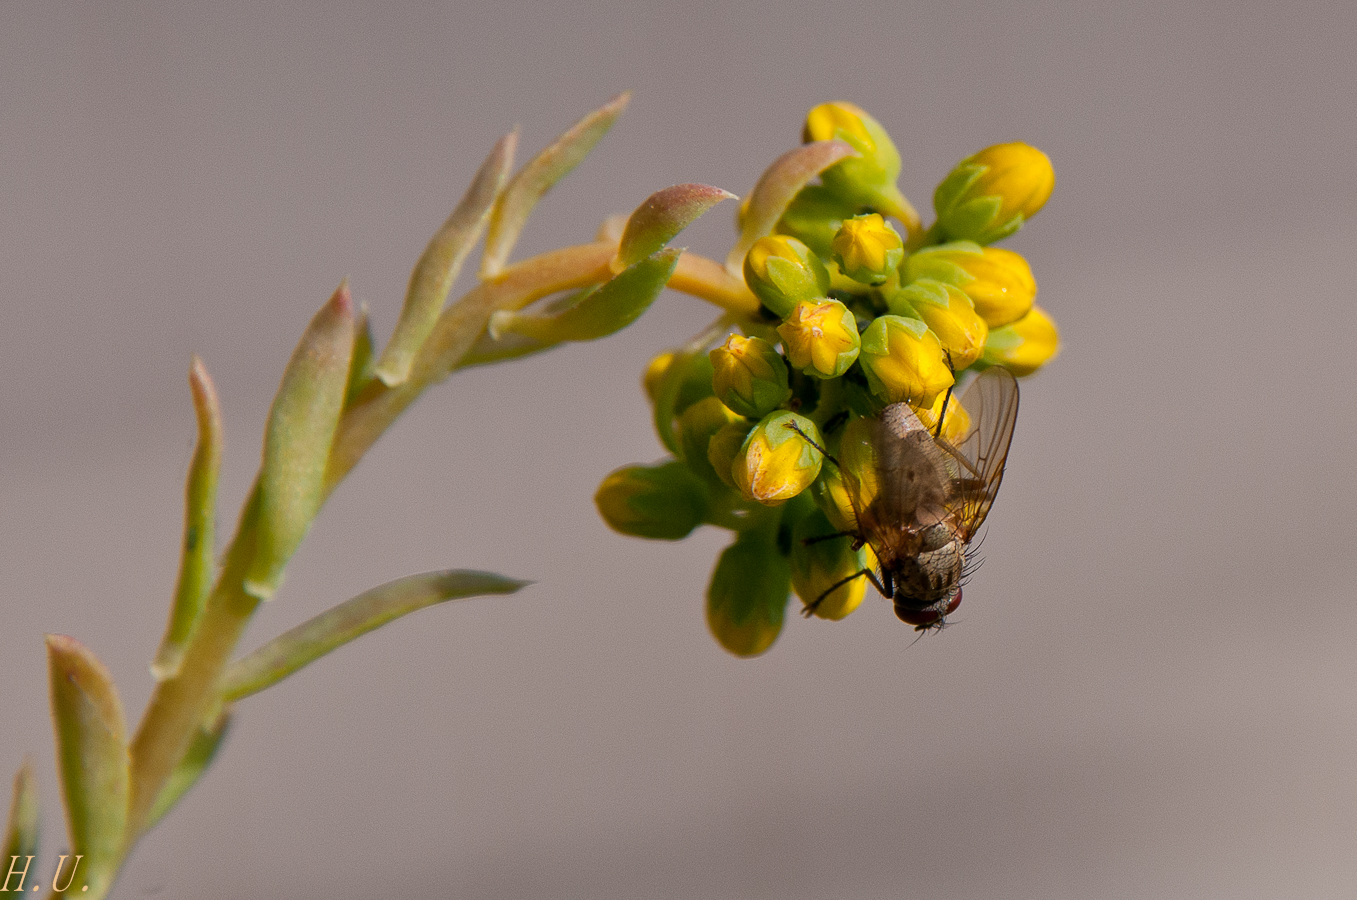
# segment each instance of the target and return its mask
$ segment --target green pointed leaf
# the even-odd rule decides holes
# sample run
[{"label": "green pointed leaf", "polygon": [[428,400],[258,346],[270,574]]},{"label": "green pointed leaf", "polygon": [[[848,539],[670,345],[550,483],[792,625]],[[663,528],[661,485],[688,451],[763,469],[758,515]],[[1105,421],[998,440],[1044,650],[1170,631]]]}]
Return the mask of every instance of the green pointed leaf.
[{"label": "green pointed leaf", "polygon": [[513,334],[504,334],[497,340],[483,334],[461,360],[457,368],[462,369],[499,362],[535,354],[559,346],[559,342],[545,342]]},{"label": "green pointed leaf", "polygon": [[782,155],[766,169],[750,194],[741,216],[741,234],[726,260],[726,267],[732,274],[741,273],[745,256],[756,241],[770,233],[798,192],[823,171],[845,158],[858,155],[846,142],[833,140],[805,144]]},{"label": "green pointed leaf", "polygon": [[124,844],[130,789],[130,763],[122,708],[109,672],[90,651],[73,638],[53,634],[46,637],[50,670],[52,710],[56,735],[58,762],[74,854],[84,854],[89,890],[80,896],[97,900],[106,894],[116,874]]},{"label": "green pointed leaf", "polygon": [[375,343],[372,331],[370,318],[366,303],[359,306],[355,328],[354,345],[344,403],[348,406],[375,378]]},{"label": "green pointed leaf", "polygon": [[635,263],[663,248],[686,227],[723,199],[739,199],[725,190],[701,184],[687,183],[671,186],[653,194],[630,215],[620,240],[617,266],[619,270]]},{"label": "green pointed leaf", "polygon": [[185,521],[180,567],[174,602],[166,632],[151,667],[152,674],[159,682],[177,675],[185,648],[204,605],[214,577],[215,525],[215,508],[218,478],[223,449],[223,428],[217,395],[211,379],[201,360],[194,356],[190,370],[190,386],[197,423],[197,443],[190,465],[186,488]]},{"label": "green pointed leaf", "polygon": [[183,758],[173,772],[158,796],[148,819],[147,829],[155,825],[183,796],[198,780],[213,760],[230,726],[230,714],[224,712],[215,722],[198,730]]},{"label": "green pointed leaf", "polygon": [[375,370],[376,375],[387,386],[399,385],[408,378],[414,359],[432,330],[465,258],[480,236],[511,169],[517,137],[513,132],[500,140],[482,165],[459,204],[431,240],[412,272],[402,311],[392,335]]},{"label": "green pointed leaf", "polygon": [[355,315],[347,284],[342,284],[327,304],[314,316],[289,362],[266,424],[263,458],[259,481],[259,520],[256,550],[243,586],[250,595],[266,600],[272,597],[280,583],[286,563],[302,541],[324,499],[324,474],[347,388],[355,331]]},{"label": "green pointed leaf", "polygon": [[390,621],[425,607],[446,601],[488,594],[511,594],[529,583],[489,573],[467,570],[445,570],[409,576],[381,585],[335,607],[283,634],[231,665],[224,676],[222,694],[224,701],[231,702],[265,689],[340,646]]},{"label": "green pointed leaf", "polygon": [[491,316],[489,326],[491,338],[510,333],[547,343],[593,340],[616,332],[638,318],[658,297],[674,270],[682,250],[668,247],[628,267],[571,307],[553,315],[499,311]]},{"label": "green pointed leaf", "polygon": [[7,872],[14,856],[20,859],[37,856],[40,807],[38,802],[36,778],[30,759],[25,761],[15,776],[10,809],[3,846],[3,853],[0,857],[0,868]]},{"label": "green pointed leaf", "polygon": [[534,206],[547,191],[579,163],[610,128],[629,102],[629,91],[615,97],[602,107],[583,118],[524,166],[513,178],[498,199],[492,212],[480,269],[481,278],[493,278],[501,272]]}]

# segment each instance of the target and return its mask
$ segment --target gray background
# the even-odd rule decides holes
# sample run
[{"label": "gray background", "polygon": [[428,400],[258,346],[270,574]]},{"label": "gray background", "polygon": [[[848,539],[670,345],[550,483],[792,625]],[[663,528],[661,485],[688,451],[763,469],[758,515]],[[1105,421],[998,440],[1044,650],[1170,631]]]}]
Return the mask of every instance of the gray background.
[{"label": "gray background", "polygon": [[[587,162],[540,206],[519,254],[590,237],[597,221],[676,181],[704,181],[744,194],[767,162],[796,142],[804,110],[826,99],[850,99],[873,111],[903,147],[903,189],[922,207],[954,160],[994,141],[1027,140],[1051,154],[1059,179],[1052,202],[1010,245],[1028,255],[1065,340],[1062,357],[1025,386],[1023,414],[979,574],[955,627],[917,643],[877,597],[844,623],[790,621],[776,648],[755,662],[727,657],[704,632],[701,591],[725,534],[708,529],[677,545],[614,536],[595,518],[590,495],[611,468],[660,456],[637,379],[647,358],[703,325],[709,309],[673,294],[620,336],[446,382],[406,416],[332,500],[274,600],[249,630],[250,647],[371,584],[444,565],[490,569],[539,581],[521,594],[427,611],[365,639],[247,703],[215,769],[134,855],[117,896],[860,898],[1321,898],[1357,896],[1357,606],[1354,601],[1354,255],[1357,11],[1350,3],[894,4],[474,3],[455,4],[15,3],[0,5],[0,594],[0,769],[34,753],[46,795],[46,852],[60,845],[41,634],[76,634],[111,666],[131,716],[140,713],[176,567],[182,481],[193,433],[184,372],[195,350],[217,378],[229,433],[221,521],[226,530],[252,473],[269,396],[300,328],[345,274],[387,334],[413,261],[497,136],[520,122],[527,152],[624,87],[636,90],[632,108]],[[729,203],[683,238],[694,249],[720,256],[731,238]]]}]

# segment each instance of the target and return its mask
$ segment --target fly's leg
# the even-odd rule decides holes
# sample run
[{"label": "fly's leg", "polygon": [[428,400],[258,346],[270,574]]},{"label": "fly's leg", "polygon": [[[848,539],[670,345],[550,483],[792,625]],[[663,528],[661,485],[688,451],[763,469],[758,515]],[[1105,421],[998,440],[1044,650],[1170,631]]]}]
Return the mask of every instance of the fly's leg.
[{"label": "fly's leg", "polygon": [[836,468],[841,468],[837,460],[829,454],[827,450],[818,443],[812,439],[794,422],[789,422],[783,426],[794,431],[814,447],[821,452],[825,459],[833,463]]},{"label": "fly's leg", "polygon": [[814,601],[803,606],[802,615],[808,618],[812,616],[820,604],[834,591],[860,577],[866,576],[876,589],[886,597],[890,597],[892,592],[887,594],[887,590],[872,570],[865,568],[840,580],[827,589]]},{"label": "fly's leg", "polygon": [[953,391],[955,387],[955,372],[951,361],[950,352],[945,352],[946,363],[953,378],[953,382],[947,389],[941,409],[939,413],[934,436],[935,439],[940,438],[942,431],[945,418]]},{"label": "fly's leg", "polygon": [[841,537],[857,537],[856,532],[846,531],[841,531],[829,534],[804,538],[800,542],[803,546],[807,546],[829,540],[835,539]]}]

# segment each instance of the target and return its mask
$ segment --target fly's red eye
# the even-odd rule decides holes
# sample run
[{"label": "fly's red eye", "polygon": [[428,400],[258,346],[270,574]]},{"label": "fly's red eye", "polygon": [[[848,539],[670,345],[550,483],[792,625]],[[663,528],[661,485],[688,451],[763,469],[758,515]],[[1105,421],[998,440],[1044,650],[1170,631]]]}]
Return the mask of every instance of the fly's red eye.
[{"label": "fly's red eye", "polygon": [[960,605],[962,598],[962,592],[961,588],[958,588],[954,596],[947,605],[946,614],[949,615],[955,611]]},{"label": "fly's red eye", "polygon": [[936,609],[931,607],[923,609],[909,609],[897,604],[895,608],[895,613],[900,620],[910,625],[927,627],[936,624],[942,616]]}]

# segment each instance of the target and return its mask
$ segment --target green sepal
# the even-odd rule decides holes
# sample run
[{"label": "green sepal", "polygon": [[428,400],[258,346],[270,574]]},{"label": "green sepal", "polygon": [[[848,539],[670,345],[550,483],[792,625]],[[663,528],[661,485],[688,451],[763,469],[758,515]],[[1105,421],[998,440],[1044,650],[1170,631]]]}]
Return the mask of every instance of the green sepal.
[{"label": "green sepal", "polygon": [[817,141],[788,151],[772,163],[764,172],[749,195],[740,218],[741,234],[725,260],[727,269],[733,273],[741,272],[746,254],[756,241],[771,232],[794,199],[808,183],[826,169],[844,159],[857,154],[852,147],[841,141]]},{"label": "green sepal", "polygon": [[584,159],[624,110],[629,100],[629,91],[616,96],[601,108],[585,116],[526,164],[512,179],[499,196],[491,213],[480,269],[482,279],[492,279],[501,272],[535,204],[562,178]]},{"label": "green sepal", "polygon": [[960,265],[944,256],[954,254],[983,255],[983,247],[972,241],[960,240],[928,247],[914,253],[907,258],[901,268],[901,283],[906,284],[922,279],[930,279],[962,287],[975,280],[975,276],[968,272]]},{"label": "green sepal", "polygon": [[714,569],[707,592],[706,617],[711,633],[725,649],[738,656],[747,657],[759,655],[769,649],[781,631],[790,594],[791,574],[787,559],[777,548],[777,527],[764,527],[738,532],[735,541],[723,550]]},{"label": "green sepal", "polygon": [[271,598],[281,582],[285,566],[305,536],[325,497],[324,480],[326,465],[344,403],[355,340],[355,315],[347,284],[342,284],[327,304],[313,318],[287,366],[266,424],[262,464],[258,484],[259,515],[256,548],[243,586],[250,595],[265,600]]},{"label": "green sepal", "polygon": [[637,319],[657,298],[672,274],[683,250],[667,247],[629,266],[593,291],[586,293],[572,306],[554,314],[523,313],[501,310],[490,316],[489,335],[496,339],[505,334],[515,334],[546,344],[597,339],[615,333]]},{"label": "green sepal", "polygon": [[223,429],[218,398],[212,381],[203,363],[195,355],[190,366],[190,385],[197,426],[197,441],[190,464],[186,487],[185,518],[179,574],[170,619],[150,671],[159,682],[177,675],[185,649],[211,589],[215,571],[215,519],[218,478],[223,451]]},{"label": "green sepal", "polygon": [[397,618],[438,603],[481,595],[513,593],[530,583],[490,573],[470,570],[443,570],[404,577],[381,585],[336,606],[281,635],[229,666],[223,678],[220,697],[226,702],[233,702],[269,687],[329,652]]},{"label": "green sepal", "polygon": [[184,795],[199,779],[213,760],[225,737],[231,722],[230,713],[224,711],[213,723],[200,727],[195,734],[185,754],[171,774],[156,799],[148,818],[147,829],[154,826]]},{"label": "green sepal", "polygon": [[38,852],[40,810],[37,791],[37,782],[31,760],[26,759],[16,774],[13,784],[13,790],[3,845],[3,854],[0,858],[0,866],[6,873],[13,858],[36,857]]},{"label": "green sepal", "polygon": [[984,195],[963,200],[969,190],[989,169],[988,165],[972,163],[958,166],[939,184],[935,192],[934,205],[938,218],[935,227],[944,238],[954,240],[967,240],[982,244],[989,244],[1016,233],[1024,223],[1023,214],[1016,213],[1005,221],[996,221],[1003,206],[1003,197],[996,195]]},{"label": "green sepal", "polygon": [[629,466],[612,472],[603,480],[595,495],[595,504],[602,518],[614,530],[627,535],[649,539],[678,540],[685,538],[706,518],[709,506],[708,489],[683,461],[672,460],[668,462],[649,466]]},{"label": "green sepal", "polygon": [[948,308],[950,295],[944,282],[931,279],[920,279],[892,293],[887,299],[888,310],[891,314],[915,320],[921,319],[918,312],[919,306],[925,304],[940,307],[944,309]]},{"label": "green sepal", "polygon": [[725,199],[736,199],[734,195],[722,189],[701,184],[685,183],[666,188],[653,194],[636,209],[628,219],[619,243],[618,262],[619,267],[631,266],[662,249],[685,228],[716,204]]},{"label": "green sepal", "polygon": [[388,386],[397,386],[407,379],[418,353],[434,327],[454,283],[468,254],[479,238],[511,169],[517,137],[512,132],[497,143],[476,174],[471,185],[454,210],[432,238],[412,271],[402,309],[392,334],[373,372]]},{"label": "green sepal", "polygon": [[46,637],[51,685],[51,697],[58,761],[73,854],[82,854],[89,890],[80,894],[93,900],[103,898],[113,883],[125,844],[130,792],[130,758],[122,707],[109,672],[93,654],[73,637],[51,634]]}]

